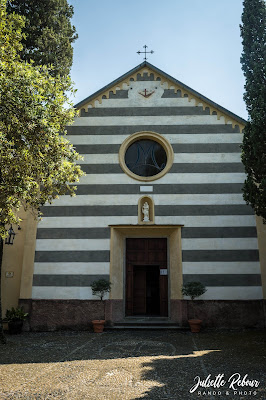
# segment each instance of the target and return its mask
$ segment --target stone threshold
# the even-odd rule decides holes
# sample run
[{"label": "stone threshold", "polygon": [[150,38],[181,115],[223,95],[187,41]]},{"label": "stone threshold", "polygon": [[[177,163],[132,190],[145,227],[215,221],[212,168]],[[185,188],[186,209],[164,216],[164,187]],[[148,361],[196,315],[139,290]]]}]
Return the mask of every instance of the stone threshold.
[{"label": "stone threshold", "polygon": [[187,327],[180,327],[177,323],[173,322],[167,317],[143,316],[129,316],[131,317],[126,317],[120,320],[115,322],[112,326],[106,327],[106,329],[113,329],[120,330],[124,329],[151,330],[166,329],[187,330]]},{"label": "stone threshold", "polygon": [[144,326],[142,325],[119,325],[107,326],[106,325],[105,330],[174,330],[183,331],[187,331],[190,329],[187,327],[181,327],[177,325],[160,325],[162,326],[154,325],[150,325],[152,324]]}]

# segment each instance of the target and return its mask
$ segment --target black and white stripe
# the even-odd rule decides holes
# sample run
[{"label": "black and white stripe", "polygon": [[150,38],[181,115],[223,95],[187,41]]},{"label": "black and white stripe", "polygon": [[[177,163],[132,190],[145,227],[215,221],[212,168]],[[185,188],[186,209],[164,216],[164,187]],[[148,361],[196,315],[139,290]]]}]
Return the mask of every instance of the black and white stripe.
[{"label": "black and white stripe", "polygon": [[[171,144],[175,153],[173,167],[163,178],[144,184],[153,188],[149,195],[153,197],[155,205],[155,224],[182,224],[183,281],[200,280],[208,287],[204,299],[261,299],[261,285],[255,221],[252,209],[246,205],[242,198],[242,188],[245,177],[241,159],[241,146],[242,136],[238,125],[233,126],[224,119],[210,114],[210,110],[180,97],[163,97],[149,106],[140,99],[141,105],[131,101],[130,92],[127,96],[113,96],[92,108],[86,108],[72,126],[67,127],[68,137],[76,148],[84,157],[81,165],[86,174],[77,185],[77,197],[64,196],[53,204],[42,208],[44,217],[38,228],[33,286],[33,298],[46,299],[92,298],[90,284],[96,277],[109,277],[110,243],[110,231],[108,224],[138,224],[137,209],[138,200],[144,193],[139,190],[143,183],[132,179],[123,172],[119,164],[118,154],[121,143],[131,134],[142,131],[151,131],[163,135]],[[137,81],[130,84],[145,86],[146,82]]]}]

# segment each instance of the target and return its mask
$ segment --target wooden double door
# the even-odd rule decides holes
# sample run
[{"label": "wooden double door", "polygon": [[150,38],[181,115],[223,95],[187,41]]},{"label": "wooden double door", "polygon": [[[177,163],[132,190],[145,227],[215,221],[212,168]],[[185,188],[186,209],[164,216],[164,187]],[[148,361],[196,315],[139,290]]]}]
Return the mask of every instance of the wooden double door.
[{"label": "wooden double door", "polygon": [[128,238],[126,241],[126,316],[136,315],[157,316],[168,316],[168,286],[167,263],[167,238]]}]

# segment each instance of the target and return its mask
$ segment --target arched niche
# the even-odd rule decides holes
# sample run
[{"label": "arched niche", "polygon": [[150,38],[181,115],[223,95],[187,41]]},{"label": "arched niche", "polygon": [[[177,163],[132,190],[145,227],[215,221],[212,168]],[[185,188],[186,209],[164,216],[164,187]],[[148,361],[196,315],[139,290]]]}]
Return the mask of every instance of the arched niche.
[{"label": "arched niche", "polygon": [[[148,225],[155,224],[154,205],[153,199],[149,196],[144,196],[139,199],[138,204],[138,224],[143,225]],[[148,221],[147,218],[147,214],[148,216]],[[147,207],[145,206],[147,203]]]}]

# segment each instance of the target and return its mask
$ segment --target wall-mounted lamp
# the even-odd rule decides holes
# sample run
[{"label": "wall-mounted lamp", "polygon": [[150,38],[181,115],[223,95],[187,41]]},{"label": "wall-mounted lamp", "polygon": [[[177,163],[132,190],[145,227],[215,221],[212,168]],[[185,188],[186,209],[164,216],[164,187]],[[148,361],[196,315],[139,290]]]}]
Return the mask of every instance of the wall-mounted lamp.
[{"label": "wall-mounted lamp", "polygon": [[8,231],[8,235],[6,239],[5,240],[5,244],[8,244],[13,245],[14,239],[16,234],[15,233],[12,227],[12,225],[11,225]]}]

